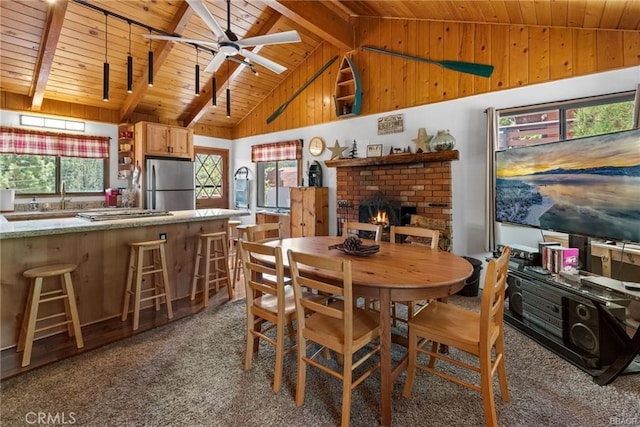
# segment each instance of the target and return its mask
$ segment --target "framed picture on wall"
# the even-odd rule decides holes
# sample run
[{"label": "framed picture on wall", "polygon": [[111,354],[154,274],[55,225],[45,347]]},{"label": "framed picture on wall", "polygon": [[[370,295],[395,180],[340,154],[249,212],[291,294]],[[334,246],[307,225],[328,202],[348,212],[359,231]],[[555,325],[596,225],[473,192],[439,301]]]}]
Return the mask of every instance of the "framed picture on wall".
[{"label": "framed picture on wall", "polygon": [[378,157],[382,156],[382,144],[375,144],[373,145],[368,145],[367,148],[367,157]]}]

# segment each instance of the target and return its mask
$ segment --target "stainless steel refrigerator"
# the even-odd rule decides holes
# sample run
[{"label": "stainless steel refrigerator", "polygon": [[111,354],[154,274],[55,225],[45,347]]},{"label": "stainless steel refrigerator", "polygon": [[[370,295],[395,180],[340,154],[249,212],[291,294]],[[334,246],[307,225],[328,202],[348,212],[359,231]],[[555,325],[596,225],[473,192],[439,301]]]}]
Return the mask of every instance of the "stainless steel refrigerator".
[{"label": "stainless steel refrigerator", "polygon": [[149,209],[173,211],[180,210],[190,210],[195,209],[195,184],[194,163],[186,160],[147,158],[145,172],[145,208]]}]

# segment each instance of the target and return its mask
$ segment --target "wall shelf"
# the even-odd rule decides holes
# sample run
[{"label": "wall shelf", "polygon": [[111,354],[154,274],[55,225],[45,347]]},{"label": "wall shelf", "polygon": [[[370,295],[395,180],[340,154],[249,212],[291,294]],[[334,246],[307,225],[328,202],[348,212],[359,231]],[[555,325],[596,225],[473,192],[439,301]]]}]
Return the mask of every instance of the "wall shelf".
[{"label": "wall shelf", "polygon": [[459,159],[459,150],[451,150],[449,151],[409,154],[396,154],[378,157],[358,158],[337,159],[324,161],[327,167],[357,167],[375,165],[410,164],[412,163],[431,162],[450,161]]}]

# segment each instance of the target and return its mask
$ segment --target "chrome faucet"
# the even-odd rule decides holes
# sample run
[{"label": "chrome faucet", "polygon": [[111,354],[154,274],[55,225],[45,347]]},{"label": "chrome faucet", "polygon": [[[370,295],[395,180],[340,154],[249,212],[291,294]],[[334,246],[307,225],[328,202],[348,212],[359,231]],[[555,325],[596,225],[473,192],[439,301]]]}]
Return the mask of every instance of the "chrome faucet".
[{"label": "chrome faucet", "polygon": [[61,210],[65,210],[67,201],[71,201],[71,199],[66,199],[65,197],[66,193],[65,188],[65,182],[63,181],[61,181],[61,193],[60,208]]}]

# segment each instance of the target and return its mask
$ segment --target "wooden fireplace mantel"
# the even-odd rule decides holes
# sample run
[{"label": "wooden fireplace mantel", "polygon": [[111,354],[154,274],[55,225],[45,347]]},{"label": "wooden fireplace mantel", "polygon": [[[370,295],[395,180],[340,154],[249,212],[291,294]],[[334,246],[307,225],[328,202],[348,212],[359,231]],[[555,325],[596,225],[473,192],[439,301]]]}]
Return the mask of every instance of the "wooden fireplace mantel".
[{"label": "wooden fireplace mantel", "polygon": [[358,167],[376,165],[411,164],[416,163],[450,161],[459,159],[459,150],[446,151],[410,154],[395,154],[378,157],[356,158],[328,160],[324,162],[327,167]]}]

